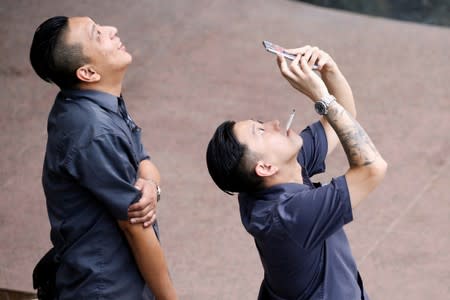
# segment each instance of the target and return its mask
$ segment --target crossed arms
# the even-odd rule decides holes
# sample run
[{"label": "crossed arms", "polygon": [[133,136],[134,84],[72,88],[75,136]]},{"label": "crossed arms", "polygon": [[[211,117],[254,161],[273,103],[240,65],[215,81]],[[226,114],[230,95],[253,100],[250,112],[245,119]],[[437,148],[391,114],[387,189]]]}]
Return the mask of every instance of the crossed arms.
[{"label": "crossed arms", "polygon": [[155,232],[152,227],[147,227],[153,223],[156,217],[156,191],[155,186],[160,183],[160,176],[158,170],[150,160],[142,160],[139,166],[138,173],[138,179],[135,186],[142,191],[142,197],[140,201],[132,205],[129,210],[129,217],[134,218],[136,222],[118,220],[119,227],[123,230],[132,251],[141,274],[157,299],[178,299],[170,277],[166,261],[160,244]]}]

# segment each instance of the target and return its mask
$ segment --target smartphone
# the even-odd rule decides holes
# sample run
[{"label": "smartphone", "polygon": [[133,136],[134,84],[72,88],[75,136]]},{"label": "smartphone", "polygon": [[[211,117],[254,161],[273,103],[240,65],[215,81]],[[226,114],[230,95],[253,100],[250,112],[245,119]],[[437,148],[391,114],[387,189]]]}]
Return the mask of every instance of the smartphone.
[{"label": "smartphone", "polygon": [[[276,54],[280,54],[286,58],[287,59],[292,61],[293,60],[296,58],[296,55],[289,53],[282,47],[278,45],[268,41],[264,41],[262,42],[265,49],[269,52]],[[318,67],[315,63],[312,67],[313,70],[317,70],[319,68]]]}]

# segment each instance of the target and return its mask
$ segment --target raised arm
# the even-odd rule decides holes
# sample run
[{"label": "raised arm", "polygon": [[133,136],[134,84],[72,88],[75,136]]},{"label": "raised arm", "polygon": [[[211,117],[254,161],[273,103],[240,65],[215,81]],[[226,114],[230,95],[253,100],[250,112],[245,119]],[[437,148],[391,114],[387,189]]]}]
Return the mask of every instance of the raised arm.
[{"label": "raised arm", "polygon": [[[335,96],[338,102],[355,120],[357,112],[352,91],[346,79],[332,58],[326,53],[321,50],[317,50],[321,53],[317,62],[323,80],[328,89],[329,93]],[[334,130],[326,117],[322,117],[321,122],[326,132],[328,143],[328,154],[330,154],[336,147],[339,142],[338,136]]]},{"label": "raised arm", "polygon": [[131,224],[127,221],[118,221],[120,227],[124,232],[132,251],[141,274],[149,287],[157,299],[172,300],[177,298],[176,292],[169,275],[167,264],[161,247],[153,228],[144,228],[138,224]]},{"label": "raised arm", "polygon": [[[340,104],[336,100],[328,106],[328,112],[325,117],[336,133],[345,151],[349,164],[349,168],[345,175],[353,208],[357,205],[381,182],[387,169],[387,164],[381,156],[365,131],[349,112]],[[293,87],[305,94],[314,102],[330,95],[326,85],[318,75],[314,73],[304,57],[300,53],[292,63],[288,65],[284,57],[278,56],[278,61],[280,69],[283,75]]]},{"label": "raised arm", "polygon": [[334,102],[329,107],[328,113],[326,117],[331,126],[334,128],[345,151],[350,167],[345,175],[351,199],[352,207],[357,206],[381,181],[384,177],[387,168],[387,164],[378,152],[375,146],[366,132],[354,118],[338,103]]},{"label": "raised arm", "polygon": [[[349,84],[335,62],[329,54],[317,47],[306,46],[300,48],[287,50],[291,53],[298,54],[302,54],[310,67],[317,64],[318,70],[330,94],[334,95],[339,103],[343,106],[346,111],[356,118],[356,109],[353,94]],[[327,137],[328,145],[328,150],[327,155],[331,153],[336,147],[339,142],[339,140],[333,128],[324,116],[320,120],[324,128]]]}]

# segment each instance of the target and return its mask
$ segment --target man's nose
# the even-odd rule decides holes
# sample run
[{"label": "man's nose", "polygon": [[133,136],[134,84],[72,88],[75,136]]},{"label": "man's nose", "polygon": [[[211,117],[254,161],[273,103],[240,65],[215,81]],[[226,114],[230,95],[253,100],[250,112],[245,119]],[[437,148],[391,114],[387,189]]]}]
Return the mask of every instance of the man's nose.
[{"label": "man's nose", "polygon": [[117,35],[118,30],[117,28],[112,26],[108,26],[110,38],[112,38]]},{"label": "man's nose", "polygon": [[272,126],[275,131],[280,131],[281,127],[280,129],[280,121],[278,120],[273,120],[270,122]]}]

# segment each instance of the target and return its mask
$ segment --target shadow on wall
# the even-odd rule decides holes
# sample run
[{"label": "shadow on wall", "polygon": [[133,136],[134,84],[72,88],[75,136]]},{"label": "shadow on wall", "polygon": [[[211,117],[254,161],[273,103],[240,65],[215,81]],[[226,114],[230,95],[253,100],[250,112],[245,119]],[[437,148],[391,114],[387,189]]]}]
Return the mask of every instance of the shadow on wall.
[{"label": "shadow on wall", "polygon": [[362,0],[297,0],[300,1],[305,2],[326,7],[346,10],[359,13],[383,17],[401,20],[450,27],[450,0],[374,0],[370,1]]}]

